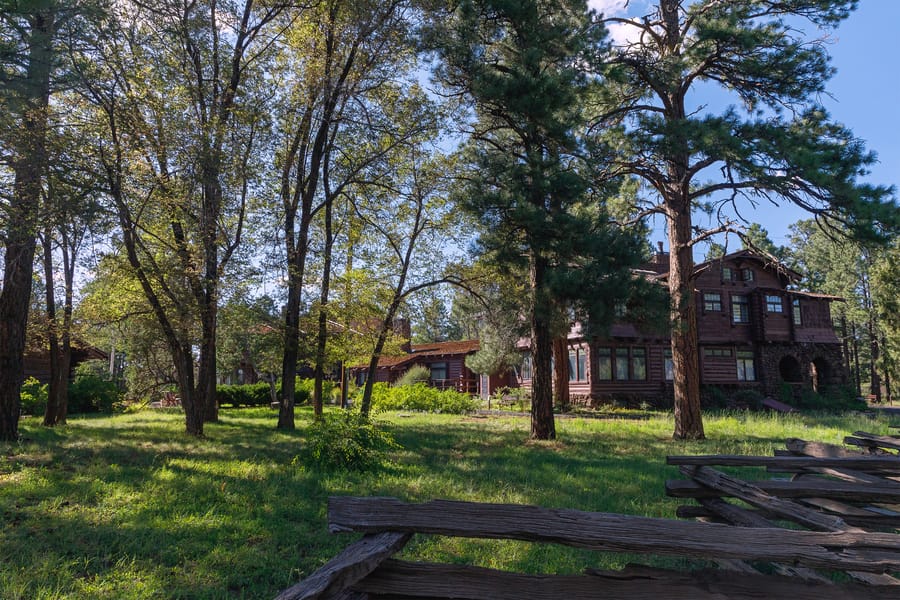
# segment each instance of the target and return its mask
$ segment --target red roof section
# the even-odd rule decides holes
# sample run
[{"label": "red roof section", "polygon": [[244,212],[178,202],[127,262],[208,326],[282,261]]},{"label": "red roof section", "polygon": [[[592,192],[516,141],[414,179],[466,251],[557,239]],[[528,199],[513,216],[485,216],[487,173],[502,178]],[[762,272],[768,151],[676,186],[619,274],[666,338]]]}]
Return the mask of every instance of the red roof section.
[{"label": "red roof section", "polygon": [[396,367],[408,363],[414,362],[423,357],[435,357],[453,355],[465,355],[479,350],[480,345],[478,340],[466,340],[464,341],[437,342],[422,344],[412,344],[410,353],[399,356],[383,356],[379,358],[378,367]]}]

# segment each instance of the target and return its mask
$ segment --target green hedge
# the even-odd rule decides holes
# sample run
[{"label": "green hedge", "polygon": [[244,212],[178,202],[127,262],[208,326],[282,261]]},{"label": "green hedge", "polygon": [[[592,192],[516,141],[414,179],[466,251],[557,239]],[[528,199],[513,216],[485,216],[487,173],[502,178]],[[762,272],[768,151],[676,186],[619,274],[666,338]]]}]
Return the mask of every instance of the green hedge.
[{"label": "green hedge", "polygon": [[[263,382],[255,384],[233,385],[220,385],[215,389],[219,406],[228,406],[236,408],[243,407],[268,406],[271,402],[270,387],[268,383]],[[311,395],[298,379],[295,389],[294,397],[295,405],[300,405],[309,401]],[[280,383],[276,391],[278,398],[282,393]]]},{"label": "green hedge", "polygon": [[406,410],[436,413],[461,414],[473,411],[480,407],[480,400],[468,394],[458,392],[454,390],[439,390],[424,383],[391,387],[387,384],[379,382],[373,385],[371,409],[375,412],[393,410]]}]

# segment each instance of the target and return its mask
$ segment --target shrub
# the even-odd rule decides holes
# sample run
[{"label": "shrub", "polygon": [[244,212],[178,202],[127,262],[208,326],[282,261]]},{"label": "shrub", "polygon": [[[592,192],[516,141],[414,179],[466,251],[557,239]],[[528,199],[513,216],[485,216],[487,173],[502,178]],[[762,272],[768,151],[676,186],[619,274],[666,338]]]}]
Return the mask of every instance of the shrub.
[{"label": "shrub", "polygon": [[406,410],[435,413],[461,414],[474,411],[479,407],[480,401],[468,394],[458,392],[454,390],[439,390],[424,383],[417,383],[409,385],[391,387],[383,383],[374,383],[371,408],[375,412],[391,410]]},{"label": "shrub", "polygon": [[812,390],[802,390],[800,401],[800,406],[805,409],[822,410],[835,412],[850,411],[852,410],[863,411],[869,408],[863,399],[857,397],[852,387],[838,386],[828,388],[821,393],[818,393]]},{"label": "shrub", "polygon": [[306,445],[301,455],[296,458],[311,468],[326,471],[361,471],[372,470],[381,466],[386,459],[387,453],[401,448],[389,433],[381,429],[377,422],[350,411],[325,414],[323,419],[314,422],[307,431]]},{"label": "shrub", "polygon": [[500,409],[515,409],[521,412],[530,410],[531,402],[531,393],[528,389],[517,387],[508,387],[504,386],[496,389],[491,397],[491,406]]},{"label": "shrub", "polygon": [[[217,400],[220,406],[228,406],[236,408],[244,407],[267,406],[271,403],[270,384],[265,382],[253,384],[231,385],[220,385],[216,387]],[[300,405],[309,401],[310,393],[300,385],[299,379],[295,389],[294,397],[295,405]],[[281,397],[281,386],[279,385],[276,390],[277,397]]]},{"label": "shrub", "polygon": [[426,382],[430,379],[431,373],[430,369],[423,365],[413,365],[395,382],[394,386],[403,386],[410,385],[421,382]]},{"label": "shrub", "polygon": [[[303,401],[295,400],[296,404],[308,402],[312,400],[314,393],[314,384],[315,380],[311,378],[303,379],[296,378],[295,391],[305,393]],[[329,398],[334,398],[334,390],[340,388],[333,381],[327,380],[323,380],[323,403]],[[295,392],[295,398],[297,397]]]},{"label": "shrub", "polygon": [[88,361],[78,365],[75,370],[74,379],[68,388],[68,413],[109,413],[113,412],[114,405],[120,401],[121,392],[115,381],[111,377],[106,370],[105,364],[101,361]]},{"label": "shrub", "polygon": [[764,397],[762,393],[754,389],[742,389],[734,392],[731,397],[730,403],[732,408],[737,408],[755,410],[761,410]]},{"label": "shrub", "polygon": [[23,414],[35,416],[43,415],[46,409],[48,397],[48,384],[41,384],[35,377],[30,377],[23,382],[20,394],[21,408]]}]

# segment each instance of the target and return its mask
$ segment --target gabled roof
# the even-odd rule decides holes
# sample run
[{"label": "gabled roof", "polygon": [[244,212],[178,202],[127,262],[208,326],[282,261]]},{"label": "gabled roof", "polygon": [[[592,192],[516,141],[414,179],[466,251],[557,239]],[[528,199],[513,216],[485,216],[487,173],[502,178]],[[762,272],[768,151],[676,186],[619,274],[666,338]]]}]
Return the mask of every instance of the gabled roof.
[{"label": "gabled roof", "polygon": [[[763,265],[764,268],[770,269],[783,276],[790,281],[796,282],[802,278],[801,274],[788,267],[779,261],[776,257],[749,249],[743,249],[715,259],[695,264],[694,269],[694,276],[725,262],[744,261],[753,261]],[[659,280],[666,280],[668,275],[668,270],[657,275]]]},{"label": "gabled roof", "polygon": [[479,350],[480,345],[478,340],[467,340],[463,341],[436,342],[421,344],[412,344],[409,353],[401,356],[383,356],[379,358],[378,367],[387,367],[394,368],[416,362],[423,358],[449,356],[464,356]]}]

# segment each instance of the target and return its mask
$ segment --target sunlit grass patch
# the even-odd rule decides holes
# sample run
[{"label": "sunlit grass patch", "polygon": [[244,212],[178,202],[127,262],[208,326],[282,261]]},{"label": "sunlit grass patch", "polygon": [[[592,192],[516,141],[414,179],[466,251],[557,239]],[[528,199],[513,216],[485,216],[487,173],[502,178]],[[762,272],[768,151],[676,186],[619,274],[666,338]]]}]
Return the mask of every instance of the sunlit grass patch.
[{"label": "sunlit grass patch", "polygon": [[[66,428],[45,429],[36,418],[22,420],[23,442],[0,445],[0,598],[268,598],[317,569],[354,538],[327,533],[326,506],[328,495],[386,495],[417,502],[437,498],[535,505],[672,518],[679,501],[664,496],[664,480],[679,476],[676,468],[665,465],[666,454],[730,453],[771,455],[790,436],[836,443],[857,429],[887,434],[887,421],[860,416],[725,413],[705,416],[707,441],[673,441],[671,414],[660,413],[627,418],[557,419],[558,442],[528,442],[530,426],[527,417],[473,417],[411,413],[379,415],[384,427],[400,445],[372,471],[322,471],[302,459],[311,420],[309,409],[299,410],[296,432],[277,431],[275,412],[262,408],[222,411],[220,423],[207,425],[203,440],[184,435],[183,416],[172,412],[148,411],[112,417],[74,418]],[[497,568],[535,572],[577,573],[587,568],[616,568],[646,557],[611,555],[549,545],[418,536],[402,555],[408,559],[462,562]],[[678,568],[674,559],[653,559],[653,564]]]}]

